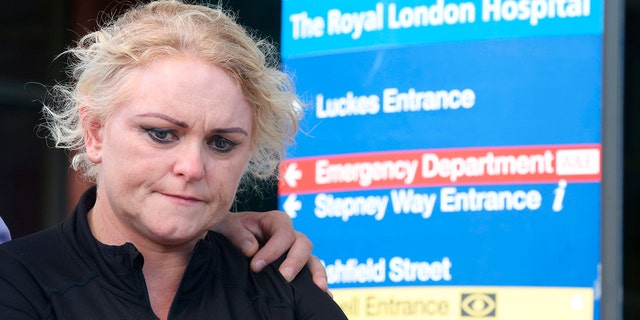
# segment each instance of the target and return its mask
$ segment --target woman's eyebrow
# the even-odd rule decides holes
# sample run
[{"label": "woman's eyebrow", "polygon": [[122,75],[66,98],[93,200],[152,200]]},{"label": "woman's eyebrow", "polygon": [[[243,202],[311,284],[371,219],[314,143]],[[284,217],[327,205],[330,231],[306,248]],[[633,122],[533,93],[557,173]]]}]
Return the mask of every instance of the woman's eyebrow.
[{"label": "woman's eyebrow", "polygon": [[243,129],[239,127],[232,127],[230,128],[222,128],[211,130],[212,133],[217,134],[222,134],[237,133],[242,134],[246,136],[248,136],[248,132]]},{"label": "woman's eyebrow", "polygon": [[174,124],[180,127],[185,129],[189,127],[187,123],[182,121],[180,121],[169,116],[159,113],[143,113],[145,114],[140,114],[136,116],[143,117],[154,117],[159,118]]},{"label": "woman's eyebrow", "polygon": [[[185,129],[189,127],[187,123],[173,118],[167,115],[159,113],[143,113],[136,116],[143,117],[154,117],[159,118],[174,124],[180,127]],[[231,134],[238,133],[243,135],[248,136],[247,131],[242,128],[238,127],[233,127],[229,128],[220,128],[211,130],[212,133],[217,134]]]}]

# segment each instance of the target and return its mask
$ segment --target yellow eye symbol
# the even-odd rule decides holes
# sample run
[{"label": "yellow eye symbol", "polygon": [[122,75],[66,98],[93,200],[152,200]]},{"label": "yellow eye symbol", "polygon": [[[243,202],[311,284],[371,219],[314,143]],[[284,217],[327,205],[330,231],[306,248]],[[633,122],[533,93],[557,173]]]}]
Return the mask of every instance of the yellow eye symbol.
[{"label": "yellow eye symbol", "polygon": [[473,294],[463,294],[461,304],[462,312],[462,316],[469,317],[476,317],[495,316],[495,311],[496,305],[495,298],[495,294],[487,294],[475,293]]}]

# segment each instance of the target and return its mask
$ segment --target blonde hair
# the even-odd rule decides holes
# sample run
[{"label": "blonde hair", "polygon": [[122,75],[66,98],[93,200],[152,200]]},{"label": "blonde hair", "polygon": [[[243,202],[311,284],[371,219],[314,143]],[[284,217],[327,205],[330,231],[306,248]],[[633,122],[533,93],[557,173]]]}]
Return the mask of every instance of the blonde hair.
[{"label": "blonde hair", "polygon": [[73,151],[72,167],[83,172],[88,181],[95,182],[99,167],[87,159],[80,117],[89,117],[104,123],[116,107],[127,99],[127,80],[132,70],[139,68],[160,57],[184,54],[194,55],[222,69],[239,83],[245,98],[253,110],[253,150],[244,174],[245,179],[249,175],[263,180],[277,176],[277,166],[284,156],[286,147],[292,142],[297,131],[301,110],[290,80],[279,68],[277,56],[274,47],[264,40],[259,40],[236,22],[234,16],[219,7],[189,4],[175,0],[165,0],[135,6],[121,16],[107,23],[99,30],[86,35],[79,40],[76,46],[62,53],[69,55],[68,68],[70,83],[53,86],[53,106],[44,106],[43,111],[47,127],[56,147]]}]

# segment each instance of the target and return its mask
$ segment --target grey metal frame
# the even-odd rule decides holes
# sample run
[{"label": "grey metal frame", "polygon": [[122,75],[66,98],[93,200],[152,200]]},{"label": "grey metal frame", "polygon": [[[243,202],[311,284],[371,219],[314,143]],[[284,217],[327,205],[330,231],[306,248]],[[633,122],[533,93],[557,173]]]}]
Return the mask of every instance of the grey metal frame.
[{"label": "grey metal frame", "polygon": [[604,0],[603,82],[602,122],[602,220],[601,235],[602,239],[601,256],[602,261],[601,278],[601,320],[623,320],[623,273],[622,260],[623,252],[622,248],[623,186],[623,87],[624,41],[624,0]]}]

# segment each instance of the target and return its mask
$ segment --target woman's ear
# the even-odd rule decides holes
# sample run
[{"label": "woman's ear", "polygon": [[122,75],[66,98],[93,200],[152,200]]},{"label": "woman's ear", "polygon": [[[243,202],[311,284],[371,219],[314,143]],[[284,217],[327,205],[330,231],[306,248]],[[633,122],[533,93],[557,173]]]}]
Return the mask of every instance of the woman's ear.
[{"label": "woman's ear", "polygon": [[92,115],[89,115],[85,107],[80,107],[80,118],[82,126],[85,146],[88,159],[95,164],[101,163],[102,159],[103,141],[103,133],[104,127],[96,117]]}]

